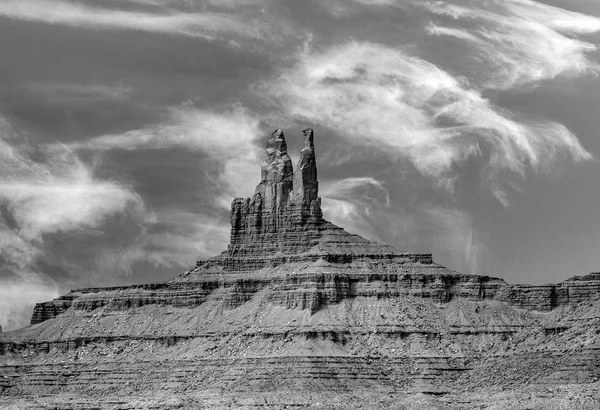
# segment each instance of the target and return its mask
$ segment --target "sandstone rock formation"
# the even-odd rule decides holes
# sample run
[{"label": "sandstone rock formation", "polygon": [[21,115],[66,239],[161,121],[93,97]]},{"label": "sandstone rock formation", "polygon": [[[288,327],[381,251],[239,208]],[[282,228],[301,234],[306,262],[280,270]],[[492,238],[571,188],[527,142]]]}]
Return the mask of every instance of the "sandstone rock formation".
[{"label": "sandstone rock formation", "polygon": [[300,154],[300,158],[294,175],[293,196],[294,202],[303,208],[310,209],[311,205],[314,201],[320,201],[318,197],[318,187],[317,172],[314,142],[314,134],[312,128],[307,128],[303,130],[304,140],[304,146]]},{"label": "sandstone rock formation", "polygon": [[239,198],[234,199],[231,209],[231,239],[224,265],[225,271],[250,271],[284,262],[287,257],[304,253],[318,243],[324,223],[318,196],[318,187],[312,129],[305,129],[305,144],[295,175],[287,149],[285,138],[282,130],[276,130],[267,143],[266,159],[261,168],[261,181],[256,188],[254,197],[245,199]]},{"label": "sandstone rock formation", "polygon": [[513,285],[489,276],[459,274],[433,262],[432,255],[409,253],[353,235],[323,219],[318,187],[313,131],[306,128],[299,162],[294,172],[282,131],[275,131],[267,143],[266,160],[261,169],[261,179],[252,198],[233,200],[231,208],[231,239],[227,250],[214,258],[199,261],[194,268],[170,281],[146,285],[80,289],[35,307],[30,327],[0,334],[0,405],[21,408],[287,408],[579,408],[600,408],[600,273],[577,276],[555,285]]}]

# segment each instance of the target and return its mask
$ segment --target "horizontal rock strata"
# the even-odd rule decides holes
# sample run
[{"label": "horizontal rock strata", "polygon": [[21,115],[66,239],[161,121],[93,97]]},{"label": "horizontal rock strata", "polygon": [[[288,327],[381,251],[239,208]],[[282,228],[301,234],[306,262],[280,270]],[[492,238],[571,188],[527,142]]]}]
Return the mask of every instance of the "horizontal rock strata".
[{"label": "horizontal rock strata", "polygon": [[[154,284],[123,287],[79,289],[54,300],[36,304],[30,324],[37,324],[60,315],[68,309],[91,311],[105,307],[111,310],[123,310],[150,305],[181,307],[194,307],[203,304],[213,292],[226,290],[228,294],[223,303],[224,309],[236,309],[263,290],[269,290],[269,302],[291,309],[308,309],[314,313],[324,305],[338,303],[342,300],[370,296],[381,298],[400,297],[411,297],[429,299],[437,303],[447,303],[456,298],[474,301],[498,301],[514,307],[539,311],[549,311],[558,307],[579,304],[600,295],[600,275],[590,275],[572,278],[559,284],[537,285],[511,285],[500,279],[485,276],[456,274],[440,266],[425,267],[412,261],[394,267],[387,265],[382,273],[347,273],[343,271],[356,269],[356,263],[338,263],[322,264],[314,269],[321,270],[326,265],[332,272],[324,273],[307,273],[311,268],[300,266],[293,275],[282,272],[276,272],[269,275],[230,275],[224,278],[217,273],[209,273],[197,268],[190,271],[177,281]],[[391,269],[402,273],[390,273]]]},{"label": "horizontal rock strata", "polygon": [[[294,171],[283,133],[278,129],[270,137],[259,183],[252,198],[237,198],[231,203],[231,235],[228,249],[214,258],[199,261],[191,270],[170,281],[146,285],[77,289],[52,301],[36,304],[29,328],[0,334],[0,406],[19,408],[265,408],[307,408],[325,403],[332,409],[342,401],[357,408],[386,408],[423,402],[423,408],[483,408],[505,404],[507,409],[515,397],[527,404],[522,408],[542,408],[560,403],[561,408],[600,408],[597,392],[600,385],[600,273],[587,274],[549,285],[514,285],[489,276],[460,274],[434,263],[431,254],[408,253],[353,235],[323,219],[319,195],[313,130],[303,131],[304,145]],[[577,401],[562,402],[573,390],[576,385]]]}]

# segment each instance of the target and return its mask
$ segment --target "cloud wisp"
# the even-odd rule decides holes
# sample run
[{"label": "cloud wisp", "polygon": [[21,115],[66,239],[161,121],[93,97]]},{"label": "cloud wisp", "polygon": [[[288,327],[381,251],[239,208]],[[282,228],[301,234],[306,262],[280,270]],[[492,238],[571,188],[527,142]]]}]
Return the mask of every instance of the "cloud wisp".
[{"label": "cloud wisp", "polygon": [[381,181],[371,177],[355,177],[329,181],[325,181],[320,184],[320,195],[323,199],[323,210],[325,217],[329,218],[335,223],[347,229],[351,232],[360,234],[372,239],[381,241],[373,228],[372,220],[375,216],[373,212],[390,207],[389,191]]},{"label": "cloud wisp", "polygon": [[[471,61],[458,69],[475,87],[504,90],[526,84],[536,84],[541,81],[561,77],[573,77],[589,73],[598,74],[600,67],[588,54],[598,49],[596,45],[586,41],[580,37],[600,32],[600,18],[531,0],[456,0],[452,1],[436,0],[423,1],[379,0],[355,0],[348,2],[329,0],[322,4],[333,16],[342,17],[357,14],[367,8],[373,11],[397,15],[399,20],[408,17],[401,10],[409,10],[411,14],[423,17],[428,35],[451,37],[463,42],[464,47],[456,51],[463,61]],[[415,12],[415,8],[432,14]]]},{"label": "cloud wisp", "polygon": [[423,206],[417,213],[419,220],[419,232],[425,236],[424,240],[432,249],[435,256],[441,254],[446,257],[449,265],[460,272],[467,273],[478,273],[482,258],[487,251],[487,248],[473,227],[473,220],[467,213],[454,208],[447,208],[429,204]]},{"label": "cloud wisp", "polygon": [[598,73],[599,65],[588,58],[588,54],[596,50],[596,46],[576,36],[600,32],[600,18],[570,11],[529,0],[508,0],[485,2],[468,0],[457,4],[440,1],[419,3],[433,13],[440,16],[450,17],[455,22],[430,23],[427,30],[430,35],[453,37],[467,43],[466,55],[474,54],[481,63],[476,69],[481,79],[472,78],[473,83],[485,88],[496,89],[508,89],[525,84],[532,84],[562,76],[572,77],[588,73]]},{"label": "cloud wisp", "polygon": [[2,301],[15,301],[14,306],[5,309],[1,319],[11,327],[25,324],[23,317],[30,314],[32,303],[57,296],[59,286],[44,273],[39,270],[38,263],[46,255],[45,242],[47,235],[68,232],[80,232],[93,231],[101,227],[107,218],[125,213],[144,215],[144,205],[140,198],[129,188],[117,182],[96,179],[91,170],[69,151],[64,149],[60,152],[37,152],[32,156],[32,148],[23,143],[23,138],[14,131],[6,120],[0,117],[0,276]]},{"label": "cloud wisp", "polygon": [[143,234],[132,240],[127,247],[109,248],[97,253],[94,258],[91,268],[108,284],[124,277],[130,277],[133,273],[135,263],[142,262],[164,268],[188,268],[194,265],[198,259],[213,257],[226,249],[229,239],[229,227],[225,221],[221,221],[215,216],[176,209],[156,212],[156,220],[147,227]]},{"label": "cloud wisp", "polygon": [[[220,217],[224,209],[229,209],[233,196],[251,196],[256,180],[245,176],[257,174],[261,159],[256,141],[261,134],[258,117],[238,104],[221,112],[199,109],[186,105],[171,109],[164,121],[138,129],[116,134],[104,135],[73,143],[68,146],[73,151],[107,152],[113,150],[127,151],[184,149],[203,154],[201,158],[203,177],[208,183],[204,188],[203,197],[209,197],[213,203],[199,212],[188,211],[184,208],[155,210],[153,214],[156,218],[145,226],[144,233],[132,239],[126,247],[119,249],[107,249],[96,256],[93,269],[99,272],[121,272],[126,276],[131,274],[133,264],[142,261],[157,266],[170,268],[188,266],[199,257],[213,256],[224,250],[228,242],[229,230],[226,222]],[[50,149],[61,149],[60,145],[52,145]]]},{"label": "cloud wisp", "polygon": [[567,128],[554,122],[517,122],[507,113],[497,108],[479,92],[438,67],[426,61],[409,55],[397,49],[366,42],[351,42],[329,48],[320,53],[301,55],[295,68],[282,72],[276,81],[264,84],[260,91],[271,98],[272,103],[295,119],[320,124],[336,131],[351,142],[372,150],[377,149],[394,157],[407,159],[423,174],[443,185],[452,180],[456,167],[473,157],[485,159],[490,180],[503,171],[511,171],[523,176],[527,168],[539,171],[550,165],[555,158],[564,155],[576,161],[591,159],[590,155]]},{"label": "cloud wisp", "polygon": [[169,118],[162,123],[157,124],[119,134],[102,135],[86,141],[79,141],[68,146],[74,150],[83,150],[104,151],[114,149],[122,150],[183,148],[206,153],[209,161],[218,168],[214,173],[207,169],[207,175],[216,188],[216,202],[220,207],[228,209],[233,196],[245,195],[250,196],[254,187],[251,183],[240,176],[254,174],[260,162],[258,149],[255,143],[261,134],[258,118],[243,107],[237,105],[221,113],[209,110],[202,110],[186,106],[171,109]]},{"label": "cloud wisp", "polygon": [[141,199],[130,189],[116,182],[96,180],[88,168],[66,149],[61,154],[53,154],[46,163],[36,163],[6,141],[0,140],[0,200],[11,213],[18,227],[20,236],[28,241],[40,240],[43,234],[97,227],[107,216],[122,212],[130,206],[143,207]]},{"label": "cloud wisp", "polygon": [[143,212],[143,202],[131,189],[117,182],[98,180],[94,178],[91,170],[66,148],[46,155],[43,162],[34,161],[27,153],[27,147],[17,144],[18,139],[15,132],[5,120],[0,119],[0,203],[10,215],[11,224],[15,225],[14,231],[18,233],[20,240],[12,243],[41,241],[44,234],[84,229],[92,229],[98,227],[106,217],[123,212],[130,207],[136,208],[139,212]]},{"label": "cloud wisp", "polygon": [[262,38],[263,34],[257,21],[247,20],[240,15],[229,13],[208,11],[196,12],[186,12],[171,8],[167,9],[160,8],[154,12],[146,11],[134,11],[122,9],[97,7],[75,2],[39,0],[7,0],[0,3],[0,16],[17,20],[91,29],[140,31],[205,38],[211,40],[216,38],[220,35],[234,35],[249,38]]},{"label": "cloud wisp", "polygon": [[84,102],[109,101],[124,101],[130,96],[133,90],[132,88],[121,85],[82,84],[63,82],[50,82],[46,83],[36,83],[28,84],[26,89],[40,97],[54,102],[58,102],[66,104],[80,104]]},{"label": "cloud wisp", "polygon": [[437,257],[441,256],[448,265],[462,272],[477,273],[482,259],[487,249],[474,227],[474,222],[467,213],[455,208],[422,203],[415,209],[407,204],[405,209],[394,208],[391,203],[388,190],[383,182],[371,177],[358,177],[332,181],[324,181],[321,188],[324,215],[334,223],[352,232],[383,243],[395,243],[397,247],[403,250],[427,250],[433,252]]},{"label": "cloud wisp", "polygon": [[36,303],[50,300],[59,296],[58,288],[56,287],[35,281],[29,282],[6,282],[2,280],[0,283],[0,321],[3,331],[8,331],[20,328],[30,323],[31,314]]}]

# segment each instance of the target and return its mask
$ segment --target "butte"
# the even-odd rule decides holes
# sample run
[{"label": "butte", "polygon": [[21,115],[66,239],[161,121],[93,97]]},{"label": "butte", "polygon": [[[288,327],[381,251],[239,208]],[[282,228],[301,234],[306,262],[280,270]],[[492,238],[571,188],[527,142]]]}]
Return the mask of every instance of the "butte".
[{"label": "butte", "polygon": [[145,285],[80,289],[36,306],[29,327],[0,334],[0,408],[64,409],[281,408],[355,408],[600,409],[600,273],[574,277],[556,285],[514,285],[489,276],[460,274],[433,262],[432,255],[409,253],[353,235],[323,219],[319,195],[313,130],[306,128],[299,162],[294,171],[283,133],[277,129],[268,140],[260,181],[252,198],[235,198],[230,209],[231,235],[228,250],[210,259],[198,261],[193,269],[169,281]]}]

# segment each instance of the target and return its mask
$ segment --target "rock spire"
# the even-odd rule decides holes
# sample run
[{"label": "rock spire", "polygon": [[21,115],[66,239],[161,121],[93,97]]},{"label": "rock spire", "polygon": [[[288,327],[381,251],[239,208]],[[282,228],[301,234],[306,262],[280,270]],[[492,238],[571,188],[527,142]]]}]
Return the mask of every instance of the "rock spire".
[{"label": "rock spire", "polygon": [[[318,227],[323,224],[320,199],[318,195],[318,186],[314,144],[314,134],[312,129],[308,128],[303,131],[304,147],[301,152],[300,159],[294,172],[292,162],[287,152],[287,146],[284,134],[280,129],[273,132],[266,145],[266,158],[261,168],[261,179],[252,198],[236,198],[232,203],[230,218],[231,224],[231,238],[224,267],[237,270],[254,269],[261,266],[265,254],[296,254],[304,252],[316,244],[321,234]],[[256,260],[252,259],[252,255],[256,255]]]},{"label": "rock spire", "polygon": [[266,158],[261,168],[261,181],[256,188],[255,195],[260,195],[264,209],[276,212],[288,206],[291,191],[293,190],[293,179],[294,179],[292,162],[287,152],[287,146],[283,132],[279,129],[272,133],[271,137],[268,141],[266,147]]},{"label": "rock spire", "polygon": [[300,159],[294,173],[291,159],[287,152],[287,146],[284,134],[280,128],[273,132],[266,145],[266,158],[261,168],[261,181],[256,188],[255,195],[259,195],[265,211],[276,212],[293,207],[310,212],[311,208],[317,207],[318,197],[318,190],[317,171],[314,144],[314,131],[310,128],[303,129],[304,146],[300,154]]},{"label": "rock spire", "polygon": [[293,185],[293,190],[294,202],[299,205],[309,208],[313,201],[318,201],[318,188],[317,171],[314,144],[314,134],[312,128],[307,128],[303,130],[304,140],[304,147],[301,152],[301,155],[294,174]]}]

